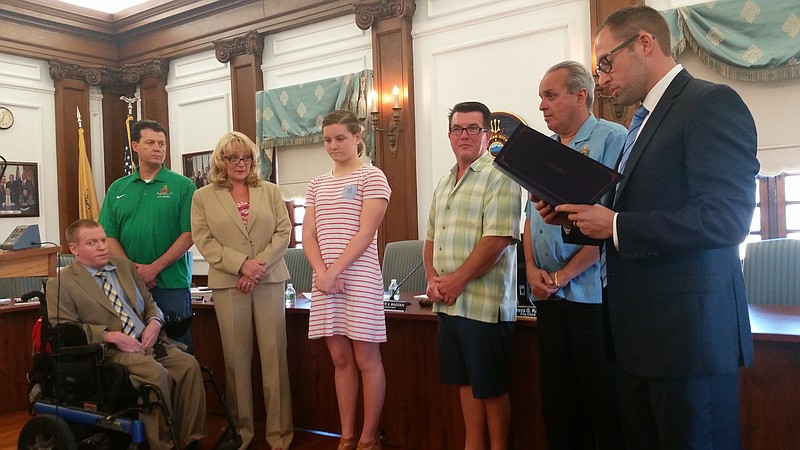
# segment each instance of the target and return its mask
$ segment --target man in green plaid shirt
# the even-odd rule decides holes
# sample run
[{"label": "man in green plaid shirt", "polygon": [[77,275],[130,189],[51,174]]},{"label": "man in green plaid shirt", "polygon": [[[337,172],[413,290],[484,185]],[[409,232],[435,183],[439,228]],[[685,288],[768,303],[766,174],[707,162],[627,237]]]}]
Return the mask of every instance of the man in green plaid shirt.
[{"label": "man in green plaid shirt", "polygon": [[485,448],[488,441],[492,450],[507,449],[510,414],[507,368],[516,313],[516,245],[520,238],[521,190],[517,184],[493,167],[491,157],[487,150],[491,135],[490,126],[491,114],[487,106],[477,102],[464,102],[455,105],[449,114],[449,139],[457,163],[439,182],[435,190],[430,212],[424,249],[424,260],[428,284],[427,295],[434,303],[434,310],[438,315],[439,369],[441,383],[458,385],[466,431],[466,448]]}]

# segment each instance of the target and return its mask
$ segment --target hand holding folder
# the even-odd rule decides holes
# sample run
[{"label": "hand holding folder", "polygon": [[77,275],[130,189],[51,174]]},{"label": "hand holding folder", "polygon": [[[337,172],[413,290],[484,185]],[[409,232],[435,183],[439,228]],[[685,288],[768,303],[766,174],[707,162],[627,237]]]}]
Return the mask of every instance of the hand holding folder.
[{"label": "hand holding folder", "polygon": [[567,203],[572,204],[595,204],[621,180],[623,175],[541,133],[521,123],[511,135],[496,157],[494,163],[497,168],[530,192],[536,197],[554,206]]}]

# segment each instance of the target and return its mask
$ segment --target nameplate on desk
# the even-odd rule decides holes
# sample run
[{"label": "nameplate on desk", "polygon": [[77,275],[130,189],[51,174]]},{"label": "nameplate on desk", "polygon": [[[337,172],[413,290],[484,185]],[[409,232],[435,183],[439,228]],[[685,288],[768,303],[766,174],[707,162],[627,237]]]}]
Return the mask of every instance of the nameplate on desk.
[{"label": "nameplate on desk", "polygon": [[407,302],[403,301],[388,300],[384,300],[384,309],[387,310],[391,310],[404,311],[406,310]]},{"label": "nameplate on desk", "polygon": [[517,317],[537,317],[537,311],[535,306],[517,306],[517,311],[516,313]]},{"label": "nameplate on desk", "polygon": [[191,301],[200,302],[210,302],[211,300],[211,292],[209,291],[210,292],[200,293],[191,293],[190,295]]}]

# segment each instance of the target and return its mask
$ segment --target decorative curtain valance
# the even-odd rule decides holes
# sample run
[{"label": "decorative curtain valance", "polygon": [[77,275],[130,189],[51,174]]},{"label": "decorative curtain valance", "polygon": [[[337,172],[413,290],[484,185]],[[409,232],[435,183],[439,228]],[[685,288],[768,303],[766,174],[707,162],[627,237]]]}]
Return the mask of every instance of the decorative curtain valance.
[{"label": "decorative curtain valance", "polygon": [[[327,79],[269,90],[256,92],[256,125],[257,143],[263,155],[272,147],[291,146],[317,143],[322,141],[322,121],[329,112],[338,109],[348,109],[354,111],[358,117],[367,117],[365,97],[372,81],[372,70],[365,70],[360,72]],[[365,119],[365,135],[371,135],[371,122]],[[368,155],[372,154],[373,146],[366,149]],[[368,147],[374,141],[366,138]]]},{"label": "decorative curtain valance", "polygon": [[669,24],[672,36],[671,45],[673,56],[679,56],[688,44],[706,66],[728,78],[745,81],[771,81],[800,77],[800,2],[796,0],[720,0],[661,12]]}]

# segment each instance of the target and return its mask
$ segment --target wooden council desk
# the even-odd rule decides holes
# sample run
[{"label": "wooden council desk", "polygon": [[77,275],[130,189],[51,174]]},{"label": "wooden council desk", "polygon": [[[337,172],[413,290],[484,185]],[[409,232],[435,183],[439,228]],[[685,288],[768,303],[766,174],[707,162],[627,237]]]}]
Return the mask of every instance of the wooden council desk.
[{"label": "wooden council desk", "polygon": [[[15,304],[0,306],[0,400],[0,414],[28,408],[27,391],[27,373],[32,366],[32,349],[31,334],[32,328],[39,315],[39,302],[27,304]],[[53,276],[56,272],[58,253],[61,247],[43,247],[31,249],[14,251],[0,251],[0,278],[39,276]]]},{"label": "wooden council desk", "polygon": [[[387,444],[404,449],[449,450],[463,447],[464,430],[457,387],[440,385],[438,378],[436,315],[428,308],[421,308],[408,293],[402,296],[411,302],[406,312],[386,311],[388,340],[381,348],[386,375],[387,389],[381,425]],[[766,306],[750,305],[750,315],[755,347],[755,365],[740,372],[742,437],[744,450],[756,450],[796,448],[800,435],[796,423],[800,413],[800,306]],[[289,364],[295,427],[339,433],[338,411],[335,394],[333,366],[323,340],[307,339],[309,300],[299,298],[297,307],[288,309],[286,314]],[[547,449],[541,409],[538,369],[538,339],[535,319],[519,318],[512,344],[510,392],[512,414],[511,449]],[[224,379],[224,367],[212,303],[194,303],[197,319],[193,327],[196,355],[201,364],[211,366],[220,378]],[[263,418],[263,404],[256,359],[254,369],[256,415]]]}]

